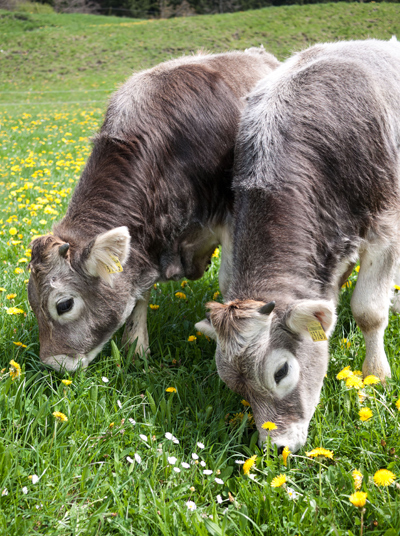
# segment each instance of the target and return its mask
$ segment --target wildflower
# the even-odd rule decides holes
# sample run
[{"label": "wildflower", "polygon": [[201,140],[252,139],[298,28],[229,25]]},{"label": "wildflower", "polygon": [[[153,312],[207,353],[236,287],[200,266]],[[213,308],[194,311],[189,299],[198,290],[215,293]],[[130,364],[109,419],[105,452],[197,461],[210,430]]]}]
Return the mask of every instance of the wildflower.
[{"label": "wildflower", "polygon": [[219,478],[215,478],[215,482],[220,485],[223,485],[224,483],[224,481],[223,480]]},{"label": "wildflower", "polygon": [[396,475],[390,471],[385,469],[381,469],[376,472],[373,478],[374,481],[376,485],[381,486],[388,486],[393,483],[396,478]]},{"label": "wildflower", "polygon": [[138,464],[140,464],[142,460],[139,454],[135,453],[134,456],[135,459]]},{"label": "wildflower", "polygon": [[18,231],[17,230],[15,227],[11,227],[9,230],[9,234],[13,236],[17,234]]},{"label": "wildflower", "polygon": [[235,464],[236,463],[240,465],[245,463],[245,461],[243,460],[235,460]]},{"label": "wildflower", "polygon": [[286,487],[286,491],[288,494],[290,499],[293,500],[295,500],[301,495],[292,488],[288,486]]},{"label": "wildflower", "polygon": [[345,382],[346,387],[350,388],[361,389],[363,386],[363,382],[359,377],[352,375],[346,379],[346,384]]},{"label": "wildflower", "polygon": [[380,380],[377,376],[373,375],[368,375],[364,380],[364,385],[372,385],[376,384],[380,382]]},{"label": "wildflower", "polygon": [[287,464],[287,459],[289,455],[291,452],[287,446],[283,449],[282,453],[283,461],[283,462],[286,467]]},{"label": "wildflower", "polygon": [[198,339],[197,338],[197,337],[193,335],[192,335],[188,337],[188,342],[192,342]]},{"label": "wildflower", "polygon": [[352,476],[354,480],[354,485],[356,490],[358,490],[360,489],[362,484],[363,476],[361,472],[355,469],[352,473]]},{"label": "wildflower", "polygon": [[214,472],[211,470],[207,470],[207,469],[203,471],[203,474],[206,475],[210,475]]},{"label": "wildflower", "polygon": [[199,457],[196,453],[192,453],[192,455],[191,455],[193,460],[198,460],[199,458]]},{"label": "wildflower", "polygon": [[400,397],[395,404],[398,410],[400,411]]},{"label": "wildflower", "polygon": [[22,344],[24,343],[18,342],[13,342],[14,345],[24,348],[27,348],[27,345]]},{"label": "wildflower", "polygon": [[168,432],[166,433],[165,434],[165,438],[169,440],[172,440],[174,436],[170,433]]},{"label": "wildflower", "polygon": [[174,444],[179,444],[179,440],[175,437],[174,436],[172,440]]},{"label": "wildflower", "polygon": [[65,385],[68,386],[73,383],[72,382],[71,380],[70,380],[64,379],[60,381]]},{"label": "wildflower", "polygon": [[4,488],[2,492],[2,496],[6,496],[8,495],[8,491],[7,488]]},{"label": "wildflower", "polygon": [[5,297],[10,300],[10,299],[14,299],[17,295],[18,294],[13,293],[9,294]]},{"label": "wildflower", "polygon": [[360,420],[364,422],[370,420],[368,419],[372,418],[373,414],[370,408],[366,407],[364,407],[359,410],[359,414]]},{"label": "wildflower", "polygon": [[276,424],[269,421],[265,422],[264,422],[261,427],[264,429],[271,431],[277,429],[277,428]]},{"label": "wildflower", "polygon": [[136,425],[136,421],[132,418],[128,418],[128,421],[134,426]]},{"label": "wildflower", "polygon": [[11,308],[6,308],[6,313],[10,315],[24,314],[24,311],[22,309],[15,307],[9,307]]},{"label": "wildflower", "polygon": [[204,467],[206,466],[206,462],[202,460],[200,463],[201,466]]},{"label": "wildflower", "polygon": [[271,482],[271,487],[277,488],[275,487],[281,487],[286,481],[286,475],[282,474],[274,478],[273,479]]},{"label": "wildflower", "polygon": [[6,289],[2,287],[0,287],[0,292],[6,292]]},{"label": "wildflower", "polygon": [[217,247],[214,251],[214,253],[212,255],[213,258],[218,258],[219,256],[219,250]]},{"label": "wildflower", "polygon": [[307,456],[312,457],[322,456],[328,458],[333,459],[333,452],[331,451],[320,447],[320,448],[313,449],[312,451],[306,453]]},{"label": "wildflower", "polygon": [[363,375],[362,371],[358,370],[354,370],[356,371],[353,371],[353,375],[356,376],[362,377]]},{"label": "wildflower", "polygon": [[113,428],[115,423],[113,422],[109,424],[109,428]]},{"label": "wildflower", "polygon": [[255,456],[254,454],[252,457],[245,461],[245,462],[243,465],[243,472],[245,475],[249,474],[250,471],[253,466],[254,465],[257,458],[256,454]]},{"label": "wildflower", "polygon": [[134,462],[134,461],[131,457],[127,456],[126,458],[129,463],[133,464]]},{"label": "wildflower", "polygon": [[346,338],[344,338],[340,340],[341,347],[345,349],[345,348],[349,349],[351,345],[351,342]]},{"label": "wildflower", "polygon": [[191,492],[194,492],[195,490],[196,489],[192,486],[189,488]]},{"label": "wildflower", "polygon": [[222,495],[217,495],[216,500],[218,504],[221,504],[223,501],[222,497],[220,496]]},{"label": "wildflower", "polygon": [[362,508],[366,503],[367,493],[363,492],[357,491],[349,497],[349,501],[355,506],[359,508]]},{"label": "wildflower", "polygon": [[198,448],[203,449],[205,448],[203,447],[205,447],[203,443],[199,442],[197,442],[197,444]]},{"label": "wildflower", "polygon": [[155,304],[149,304],[149,307],[153,310],[158,310],[160,306]]},{"label": "wildflower", "polygon": [[188,283],[188,281],[187,280],[183,280],[181,283],[181,288],[184,288]]},{"label": "wildflower", "polygon": [[186,295],[182,292],[176,292],[175,295],[177,298],[182,299],[186,299]]},{"label": "wildflower", "polygon": [[12,380],[13,381],[20,376],[21,372],[21,368],[20,365],[13,360],[11,360],[9,364],[11,365],[9,369],[9,373]]},{"label": "wildflower", "polygon": [[196,504],[192,501],[188,501],[185,503],[189,511],[192,511],[196,510]]},{"label": "wildflower", "polygon": [[53,415],[57,421],[62,422],[67,422],[68,420],[67,416],[61,412],[57,411],[52,413],[54,414]]},{"label": "wildflower", "polygon": [[171,393],[176,393],[177,391],[178,390],[174,387],[168,387],[166,390],[166,392]]},{"label": "wildflower", "polygon": [[39,481],[39,477],[38,476],[34,474],[35,475],[31,475],[28,477],[34,485]]},{"label": "wildflower", "polygon": [[217,290],[213,295],[213,300],[216,300],[220,294],[219,290],[218,292]]},{"label": "wildflower", "polygon": [[170,457],[168,457],[168,463],[171,465],[175,465],[175,464],[177,460],[177,458],[172,456]]},{"label": "wildflower", "polygon": [[120,400],[117,400],[117,404],[120,410],[121,408],[122,410],[122,404]]},{"label": "wildflower", "polygon": [[22,489],[22,493],[26,495],[28,493],[28,489],[25,485]]},{"label": "wildflower", "polygon": [[143,434],[140,434],[139,437],[145,442],[149,441],[148,440],[147,436]]},{"label": "wildflower", "polygon": [[181,472],[180,468],[176,467],[173,467],[173,469],[176,473],[180,473]]},{"label": "wildflower", "polygon": [[353,373],[350,369],[350,366],[347,366],[338,373],[336,377],[339,380],[345,379],[353,375]]},{"label": "wildflower", "polygon": [[104,383],[108,383],[109,381],[110,380],[106,377],[104,376],[103,375],[102,380]]},{"label": "wildflower", "polygon": [[16,267],[14,271],[14,273],[19,274],[23,273],[23,269],[19,267]]},{"label": "wildflower", "polygon": [[244,399],[240,401],[243,405],[244,406],[249,408],[250,407],[250,403],[248,402],[246,402],[248,401]]},{"label": "wildflower", "polygon": [[190,468],[190,464],[189,464],[186,462],[181,462],[181,466],[186,469]]}]

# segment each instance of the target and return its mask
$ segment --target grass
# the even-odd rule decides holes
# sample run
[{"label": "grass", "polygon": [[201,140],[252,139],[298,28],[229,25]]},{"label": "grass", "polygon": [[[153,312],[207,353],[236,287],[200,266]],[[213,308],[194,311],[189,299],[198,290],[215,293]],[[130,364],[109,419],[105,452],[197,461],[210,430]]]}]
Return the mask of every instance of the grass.
[{"label": "grass", "polygon": [[[28,248],[33,236],[49,231],[54,220],[61,218],[90,150],[89,137],[101,126],[106,95],[133,70],[202,46],[215,51],[264,43],[282,59],[294,49],[314,41],[350,37],[390,37],[399,23],[395,4],[330,4],[313,6],[274,8],[233,15],[145,22],[77,15],[28,15],[1,13],[2,49],[6,51],[1,57],[0,158],[0,351],[2,368],[0,384],[0,533],[9,536],[48,534],[67,535],[258,535],[359,535],[363,516],[363,535],[398,536],[400,529],[400,500],[399,479],[387,488],[374,485],[373,476],[382,467],[400,476],[400,415],[395,402],[400,398],[399,317],[391,313],[384,340],[394,376],[385,390],[380,384],[364,388],[367,399],[361,404],[355,389],[349,389],[335,375],[346,366],[359,370],[365,353],[362,337],[351,316],[349,303],[357,271],[341,293],[338,324],[330,343],[331,363],[304,450],[289,456],[286,468],[281,456],[267,457],[257,448],[257,434],[251,422],[251,410],[219,380],[213,358],[215,344],[195,332],[193,323],[204,316],[204,305],[218,290],[218,257],[201,281],[160,285],[153,289],[151,303],[160,306],[148,312],[152,357],[133,360],[121,348],[121,333],[117,333],[93,364],[71,377],[40,368],[37,324],[26,299]],[[348,501],[354,490],[353,469],[363,473],[362,489],[368,496],[364,514]],[[311,458],[305,454],[318,446],[333,451],[333,458]],[[23,367],[21,375],[13,380],[8,374],[11,359]],[[257,455],[249,478],[239,463]],[[358,414],[361,407],[370,407],[374,417],[362,423]],[[285,486],[273,488],[270,482],[281,473],[287,477]],[[61,411],[69,420],[60,423],[52,415]],[[108,58],[103,65],[95,66],[99,57]],[[186,293],[184,300],[175,296],[178,291]],[[165,392],[173,386],[177,393]]]}]

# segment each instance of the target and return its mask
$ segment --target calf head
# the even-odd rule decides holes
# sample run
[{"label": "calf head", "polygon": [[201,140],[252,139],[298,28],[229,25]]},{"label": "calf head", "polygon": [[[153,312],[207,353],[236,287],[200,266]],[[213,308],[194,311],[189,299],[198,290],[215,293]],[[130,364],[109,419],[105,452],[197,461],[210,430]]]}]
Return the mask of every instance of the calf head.
[{"label": "calf head", "polygon": [[272,441],[278,448],[288,446],[291,451],[296,451],[305,444],[309,424],[318,401],[328,362],[328,341],[313,342],[308,329],[311,322],[318,321],[328,335],[333,330],[335,319],[335,312],[333,302],[321,300],[299,300],[285,305],[249,300],[235,300],[225,304],[209,303],[211,324],[217,340],[216,361],[218,372],[221,378],[230,388],[243,396],[250,402],[261,441],[265,441],[268,431],[261,426],[268,421],[275,423],[277,427],[271,434]]},{"label": "calf head", "polygon": [[127,227],[119,227],[97,235],[94,239],[83,245],[70,244],[53,235],[43,236],[33,241],[32,248],[31,273],[28,288],[28,297],[32,308],[38,320],[40,344],[40,359],[46,364],[58,370],[63,367],[69,371],[74,371],[80,366],[85,367],[94,358],[114,332],[123,324],[134,305],[123,268],[129,256],[130,236]]}]

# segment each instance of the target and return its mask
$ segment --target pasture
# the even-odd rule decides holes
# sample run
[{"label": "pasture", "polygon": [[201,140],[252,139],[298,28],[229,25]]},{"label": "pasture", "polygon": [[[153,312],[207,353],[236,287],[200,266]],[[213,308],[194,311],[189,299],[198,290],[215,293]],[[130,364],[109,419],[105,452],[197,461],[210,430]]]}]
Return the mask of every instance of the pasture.
[{"label": "pasture", "polygon": [[[380,383],[363,385],[358,374],[366,351],[362,337],[352,317],[349,303],[358,274],[355,270],[341,292],[337,326],[330,342],[331,362],[305,448],[287,458],[259,451],[251,408],[219,380],[213,357],[216,345],[194,329],[194,323],[204,317],[204,304],[213,298],[221,301],[218,286],[219,250],[215,252],[211,268],[201,280],[159,284],[152,289],[149,314],[150,357],[132,359],[133,348],[121,348],[121,331],[88,368],[71,376],[42,369],[39,360],[38,329],[26,295],[31,239],[50,231],[53,222],[61,218],[90,151],[90,136],[100,128],[108,95],[134,70],[201,48],[214,52],[263,44],[281,60],[295,50],[323,40],[375,37],[385,39],[400,33],[398,5],[373,3],[294,6],[234,14],[159,21],[143,21],[82,15],[35,15],[0,12],[0,257],[0,421],[0,532],[5,535],[199,535],[368,535],[397,536],[400,532],[400,316],[391,313],[384,343],[394,376],[385,389]],[[365,506],[354,506],[348,498],[358,490],[367,494]],[[389,473],[376,473],[383,468],[397,476],[393,483]]]}]

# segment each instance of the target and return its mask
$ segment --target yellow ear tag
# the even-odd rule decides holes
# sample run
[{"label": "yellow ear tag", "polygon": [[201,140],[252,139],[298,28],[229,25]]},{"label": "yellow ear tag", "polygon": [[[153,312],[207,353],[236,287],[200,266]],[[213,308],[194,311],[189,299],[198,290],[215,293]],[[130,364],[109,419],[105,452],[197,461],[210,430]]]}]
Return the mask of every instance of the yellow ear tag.
[{"label": "yellow ear tag", "polygon": [[324,331],[320,323],[316,320],[309,323],[307,327],[313,341],[315,342],[328,340]]},{"label": "yellow ear tag", "polygon": [[113,256],[115,255],[110,255],[111,258],[114,263],[115,263],[116,267],[117,268],[114,268],[108,265],[104,264],[105,267],[108,273],[112,274],[113,273],[118,273],[123,271],[123,268],[118,258],[119,257]]}]

